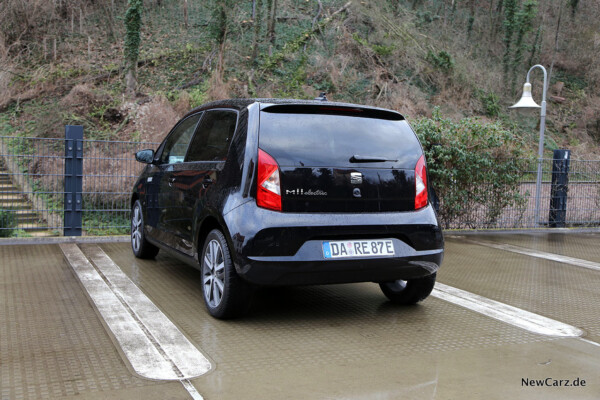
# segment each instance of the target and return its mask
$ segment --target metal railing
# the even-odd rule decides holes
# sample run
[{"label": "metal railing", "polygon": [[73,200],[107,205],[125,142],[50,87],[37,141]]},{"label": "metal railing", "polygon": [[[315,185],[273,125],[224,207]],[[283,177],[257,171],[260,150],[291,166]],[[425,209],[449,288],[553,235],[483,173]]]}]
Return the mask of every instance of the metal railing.
[{"label": "metal railing", "polygon": [[[552,187],[552,167],[553,159],[543,159],[542,168],[542,180],[540,198],[539,223],[535,223],[537,161],[533,160],[520,172],[514,190],[516,201],[497,210],[493,198],[486,201],[478,201],[478,199],[465,199],[458,216],[454,218],[442,219],[443,226],[448,229],[498,229],[539,228],[556,226],[551,219]],[[600,160],[570,160],[568,175],[568,183],[566,189],[566,209],[564,227],[593,227],[600,226]],[[489,188],[490,196],[493,196],[494,182],[483,182],[484,188]],[[440,199],[443,208],[444,199]]]},{"label": "metal railing", "polygon": [[[134,153],[145,148],[156,148],[159,143],[147,143],[120,141],[86,140],[71,141],[67,138],[0,137],[0,237],[42,235],[91,235],[124,234],[129,232],[130,195],[133,183],[144,166],[135,161]],[[66,187],[71,176],[81,183],[75,192]],[[70,213],[74,213],[79,218],[71,219]],[[81,171],[77,171],[77,165],[81,165]],[[70,161],[81,159],[80,163]]]},{"label": "metal railing", "polygon": [[[158,148],[158,143],[60,138],[0,137],[0,236],[55,235],[90,235],[125,234],[129,232],[130,196],[132,185],[144,166],[135,161],[134,153],[145,148]],[[493,196],[499,192],[495,182],[484,182],[483,198],[469,195],[459,201],[459,207],[452,213],[440,213],[442,227],[453,229],[495,229],[530,228],[553,226],[550,216],[550,207],[552,195],[552,159],[544,159],[540,200],[540,221],[536,225],[535,218],[537,159],[527,163],[512,186],[499,189],[514,191],[514,201],[498,205]],[[600,161],[570,160],[566,201],[566,210],[563,210],[564,226],[572,227],[587,226],[600,226]],[[440,198],[442,208],[449,199]],[[450,187],[445,196],[453,196]]]}]

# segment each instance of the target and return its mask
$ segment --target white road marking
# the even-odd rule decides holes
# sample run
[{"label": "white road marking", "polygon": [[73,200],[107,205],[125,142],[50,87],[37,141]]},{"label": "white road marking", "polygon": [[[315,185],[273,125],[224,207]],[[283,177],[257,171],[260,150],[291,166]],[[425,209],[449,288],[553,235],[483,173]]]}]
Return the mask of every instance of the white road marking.
[{"label": "white road marking", "polygon": [[593,270],[600,271],[600,263],[597,263],[581,259],[555,254],[507,244],[496,243],[478,240],[468,239],[464,241],[471,243],[489,247],[512,252],[549,260],[568,264]]},{"label": "white road marking", "polygon": [[189,380],[181,380],[181,383],[191,396],[193,400],[204,400],[204,399],[194,386],[193,386]]},{"label": "white road marking", "polygon": [[600,347],[600,343],[595,342],[584,338],[579,338],[580,340],[585,342],[589,344],[591,344],[595,346]]},{"label": "white road marking", "polygon": [[210,362],[143,293],[98,246],[90,246],[90,257],[97,269],[90,262],[76,244],[59,244],[65,257],[75,272],[96,309],[116,342],[136,373],[145,378],[156,380],[177,380],[182,381],[207,373],[211,368]]},{"label": "white road marking", "polygon": [[570,325],[536,314],[499,302],[456,288],[442,284],[437,282],[431,295],[441,299],[493,318],[498,320],[538,334],[559,337],[578,337],[582,336],[584,332],[580,329]]}]

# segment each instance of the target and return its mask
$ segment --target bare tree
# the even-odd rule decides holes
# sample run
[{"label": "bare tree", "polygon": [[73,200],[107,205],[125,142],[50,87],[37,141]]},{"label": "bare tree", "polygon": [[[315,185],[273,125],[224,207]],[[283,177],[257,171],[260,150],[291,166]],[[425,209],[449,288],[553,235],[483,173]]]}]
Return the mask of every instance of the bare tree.
[{"label": "bare tree", "polygon": [[184,24],[185,28],[188,29],[188,0],[184,0],[183,8]]},{"label": "bare tree", "polygon": [[269,44],[269,55],[272,55],[272,50],[274,46],[276,37],[275,30],[276,22],[277,4],[277,0],[267,0],[269,15],[268,20],[267,33],[267,37]]},{"label": "bare tree", "polygon": [[254,34],[252,50],[252,60],[255,64],[257,62],[258,54],[258,48],[260,37],[260,33],[262,21],[262,0],[253,0],[253,14]]}]

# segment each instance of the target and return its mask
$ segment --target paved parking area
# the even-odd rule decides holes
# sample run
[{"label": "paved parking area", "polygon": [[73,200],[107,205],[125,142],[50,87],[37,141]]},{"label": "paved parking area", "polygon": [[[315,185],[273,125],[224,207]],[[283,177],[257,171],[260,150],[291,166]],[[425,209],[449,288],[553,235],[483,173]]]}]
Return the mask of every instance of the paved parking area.
[{"label": "paved parking area", "polygon": [[[413,307],[391,306],[374,283],[259,290],[250,315],[244,319],[225,322],[212,319],[205,310],[200,291],[200,273],[160,253],[156,260],[135,260],[127,243],[82,243],[76,247],[88,256],[103,254],[125,274],[189,342],[209,360],[210,370],[201,376],[169,380],[141,378],[98,309],[57,244],[0,246],[0,395],[2,400],[82,398],[153,399],[490,399],[600,399],[600,263],[600,233],[552,233],[476,234],[448,233],[446,255],[438,280],[443,285],[472,295],[495,310],[495,315],[469,308],[437,292],[421,304]],[[583,335],[547,335],[520,327],[515,321],[534,313],[545,321],[560,323]],[[143,326],[145,311],[138,311],[124,299],[123,304]],[[101,276],[119,294],[121,278]],[[517,312],[505,319],[499,305]],[[153,339],[157,336],[150,327],[144,331]],[[167,349],[164,358],[174,358]]]}]

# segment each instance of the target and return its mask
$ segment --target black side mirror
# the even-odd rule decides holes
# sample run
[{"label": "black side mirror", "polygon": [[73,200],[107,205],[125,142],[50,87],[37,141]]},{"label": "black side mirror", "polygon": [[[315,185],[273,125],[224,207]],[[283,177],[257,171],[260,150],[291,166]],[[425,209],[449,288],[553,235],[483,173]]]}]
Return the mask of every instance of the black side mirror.
[{"label": "black side mirror", "polygon": [[151,164],[153,162],[154,158],[154,150],[150,149],[146,149],[144,150],[139,151],[135,154],[136,160],[136,161],[147,164]]}]

